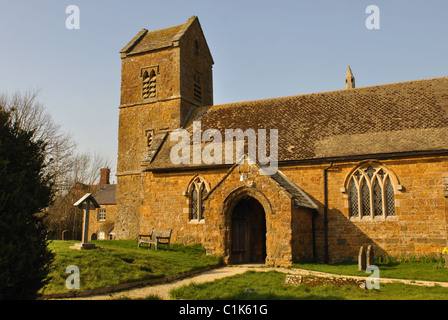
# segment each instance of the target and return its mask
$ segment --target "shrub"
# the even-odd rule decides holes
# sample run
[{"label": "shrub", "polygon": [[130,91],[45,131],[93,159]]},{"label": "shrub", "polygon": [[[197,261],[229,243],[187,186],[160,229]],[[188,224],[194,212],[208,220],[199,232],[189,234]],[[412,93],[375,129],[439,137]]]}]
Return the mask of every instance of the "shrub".
[{"label": "shrub", "polygon": [[48,248],[47,233],[44,210],[50,204],[53,195],[51,177],[43,173],[45,166],[44,151],[46,146],[40,141],[32,141],[33,132],[20,129],[16,124],[11,122],[9,114],[0,108],[0,271],[0,299],[32,299],[36,298],[38,290],[48,282],[47,277],[53,257]]}]

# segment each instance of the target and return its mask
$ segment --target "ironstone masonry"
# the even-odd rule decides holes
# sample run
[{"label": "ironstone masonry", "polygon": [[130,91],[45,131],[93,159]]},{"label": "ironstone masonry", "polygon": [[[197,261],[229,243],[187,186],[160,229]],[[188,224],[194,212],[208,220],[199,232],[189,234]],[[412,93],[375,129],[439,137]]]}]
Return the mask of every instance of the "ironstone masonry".
[{"label": "ironstone masonry", "polygon": [[[172,241],[186,244],[201,243],[209,254],[222,254],[227,263],[265,263],[271,265],[289,265],[295,261],[306,260],[336,262],[351,257],[356,259],[360,246],[371,245],[376,254],[409,255],[439,253],[447,244],[448,204],[446,186],[448,171],[448,77],[420,80],[359,88],[355,88],[353,75],[349,67],[345,90],[218,105],[213,105],[212,67],[214,63],[198,18],[193,16],[184,24],[156,31],[141,30],[121,51],[122,71],[119,125],[115,233],[117,238],[134,238],[140,233],[148,233],[151,228],[173,229]],[[202,132],[211,128],[224,134],[226,129],[278,130],[278,170],[272,175],[260,175],[263,165],[246,157],[240,162],[216,164],[172,163],[170,153],[176,142],[170,140],[170,134],[179,128],[193,134],[193,121],[200,121]],[[202,141],[201,148],[212,142]]]}]

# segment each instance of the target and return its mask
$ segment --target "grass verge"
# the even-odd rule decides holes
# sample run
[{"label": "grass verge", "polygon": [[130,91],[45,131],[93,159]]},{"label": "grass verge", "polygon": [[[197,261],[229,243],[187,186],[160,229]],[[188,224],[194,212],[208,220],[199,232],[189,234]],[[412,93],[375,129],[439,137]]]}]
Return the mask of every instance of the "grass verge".
[{"label": "grass verge", "polygon": [[100,248],[92,250],[75,250],[68,248],[78,241],[52,241],[49,248],[56,253],[51,274],[51,282],[43,289],[43,294],[67,292],[66,279],[71,275],[65,271],[70,264],[79,267],[80,283],[80,290],[91,289],[131,282],[165,277],[196,270],[219,263],[221,258],[217,256],[206,255],[204,248],[199,245],[193,245],[185,246],[171,243],[169,251],[143,248],[137,248],[137,240],[107,240],[103,241],[92,241]]},{"label": "grass verge", "polygon": [[345,286],[339,287],[332,285],[326,285],[315,287],[309,287],[302,285],[297,287],[284,285],[285,277],[285,273],[275,271],[263,272],[249,271],[243,274],[221,279],[206,283],[186,285],[173,290],[169,293],[173,299],[192,300],[444,300],[448,299],[448,288],[444,288],[439,286],[431,287],[426,287],[407,285],[397,283],[389,284],[381,284],[379,289],[368,290],[359,288],[354,286]]},{"label": "grass verge", "polygon": [[[374,263],[379,267],[380,275],[379,273],[380,278],[404,279],[411,280],[417,280],[443,282],[448,282],[448,269],[444,267],[444,262],[441,260],[436,260],[432,261],[404,261],[400,262],[396,261],[388,262],[378,262]],[[358,271],[358,265],[354,263],[348,263],[344,264],[331,265],[319,264],[294,264],[292,268],[304,269],[308,270],[324,272],[343,275],[360,276],[365,277],[371,274],[364,271]]]}]

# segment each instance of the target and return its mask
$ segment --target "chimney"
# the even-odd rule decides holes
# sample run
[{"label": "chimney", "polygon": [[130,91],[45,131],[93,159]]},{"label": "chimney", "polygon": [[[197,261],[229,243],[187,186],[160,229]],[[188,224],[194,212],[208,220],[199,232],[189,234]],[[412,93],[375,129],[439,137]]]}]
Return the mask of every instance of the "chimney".
[{"label": "chimney", "polygon": [[110,176],[110,169],[108,168],[101,168],[100,171],[101,171],[100,180],[100,184],[101,186],[106,184],[110,184],[110,180],[109,182]]}]

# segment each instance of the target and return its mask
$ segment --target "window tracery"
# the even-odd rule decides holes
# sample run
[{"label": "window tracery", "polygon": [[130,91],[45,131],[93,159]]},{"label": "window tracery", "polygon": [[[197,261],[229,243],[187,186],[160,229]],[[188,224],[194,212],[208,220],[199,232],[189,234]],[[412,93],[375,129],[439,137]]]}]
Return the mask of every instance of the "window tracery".
[{"label": "window tracery", "polygon": [[366,217],[386,217],[395,215],[395,193],[392,181],[392,175],[380,165],[375,163],[368,163],[359,167],[352,172],[348,180],[349,213],[350,217],[357,217],[361,218]]}]

